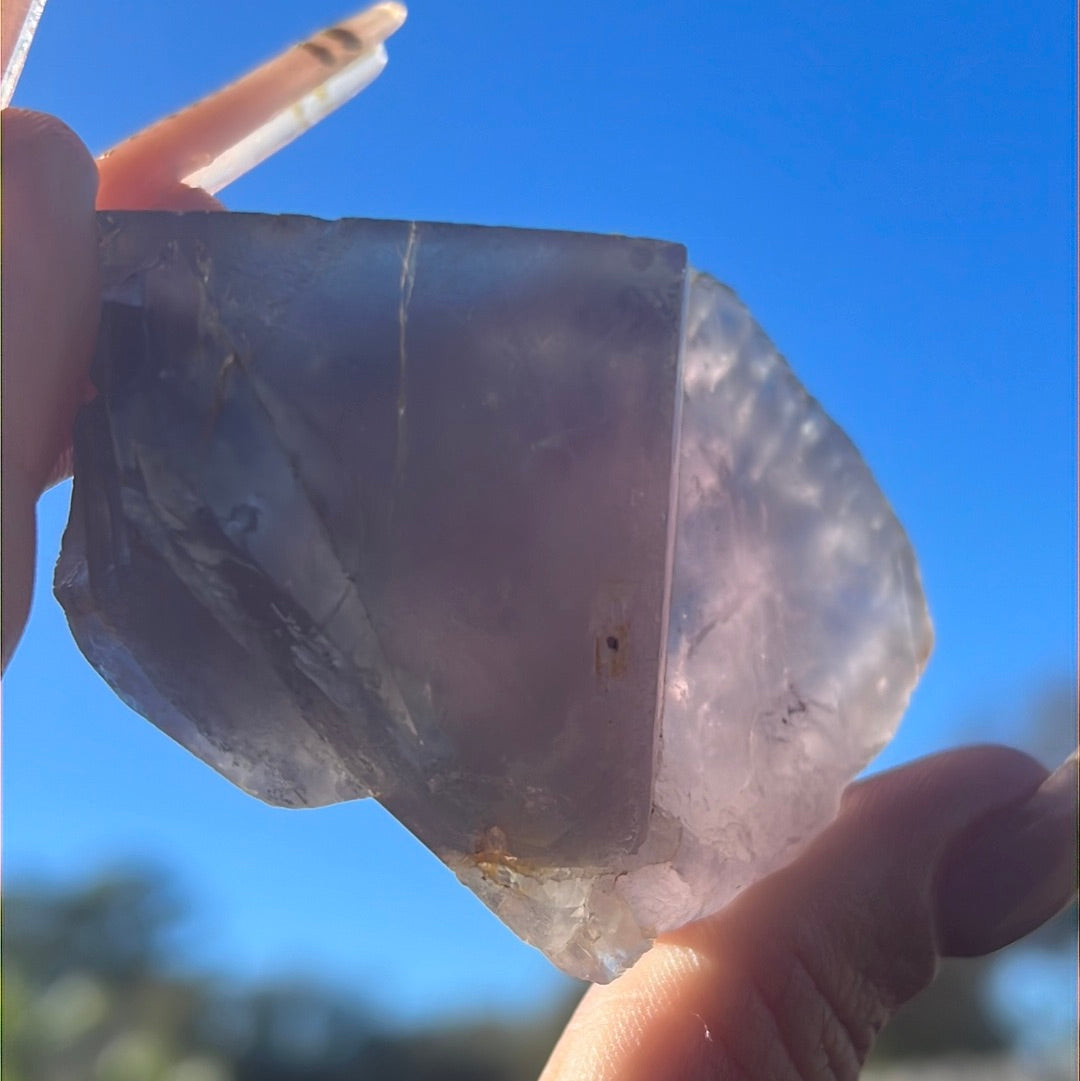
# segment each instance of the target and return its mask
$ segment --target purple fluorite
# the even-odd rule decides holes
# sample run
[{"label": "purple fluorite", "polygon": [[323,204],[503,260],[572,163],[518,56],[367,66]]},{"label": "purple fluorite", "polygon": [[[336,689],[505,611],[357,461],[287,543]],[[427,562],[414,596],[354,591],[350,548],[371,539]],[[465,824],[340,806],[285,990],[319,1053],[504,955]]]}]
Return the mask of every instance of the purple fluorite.
[{"label": "purple fluorite", "polygon": [[840,789],[892,735],[933,638],[909,542],[853,446],[806,393],[731,291],[687,269],[683,248],[657,241],[508,229],[252,215],[101,214],[106,300],[93,376],[101,395],[81,413],[76,431],[75,489],[55,586],[81,649],[126,702],[240,786],[272,804],[308,806],[374,795],[523,936],[576,976],[610,980],[658,934],[718,908],[737,890],[781,863],[833,815]]}]

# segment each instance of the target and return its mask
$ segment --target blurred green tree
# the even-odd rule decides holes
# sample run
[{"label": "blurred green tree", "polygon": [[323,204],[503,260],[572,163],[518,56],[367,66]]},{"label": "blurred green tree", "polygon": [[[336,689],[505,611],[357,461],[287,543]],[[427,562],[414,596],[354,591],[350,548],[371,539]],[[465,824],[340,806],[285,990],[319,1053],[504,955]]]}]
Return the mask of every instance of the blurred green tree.
[{"label": "blurred green tree", "polygon": [[508,1081],[538,1074],[574,1002],[520,1023],[480,1021],[410,1030],[389,1029],[376,1023],[362,1005],[326,988],[307,983],[281,983],[240,991],[179,974],[169,945],[186,912],[175,887],[162,872],[144,869],[108,875],[86,885],[65,887],[23,883],[4,897],[3,1070],[7,1081],[351,1081],[391,1077],[417,1081]]}]

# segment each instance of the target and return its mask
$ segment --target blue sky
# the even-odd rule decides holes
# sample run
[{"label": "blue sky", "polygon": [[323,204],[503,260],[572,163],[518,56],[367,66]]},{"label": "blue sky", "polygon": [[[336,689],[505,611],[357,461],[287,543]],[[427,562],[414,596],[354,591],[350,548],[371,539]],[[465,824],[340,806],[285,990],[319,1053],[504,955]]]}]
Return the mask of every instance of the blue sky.
[{"label": "blue sky", "polygon": [[[382,77],[349,106],[222,194],[231,209],[550,227],[654,236],[686,243],[693,263],[734,286],[816,396],[857,442],[913,538],[939,635],[935,654],[898,737],[879,762],[888,765],[973,737],[1024,738],[1007,724],[976,725],[986,712],[1009,717],[1044,680],[1075,673],[1075,30],[1071,3],[722,3],[414,2]],[[32,872],[70,876],[121,860],[150,859],[175,869],[198,910],[190,957],[246,978],[302,970],[358,991],[394,1017],[410,1018],[467,1008],[514,1009],[544,1001],[566,985],[544,959],[518,941],[376,805],[354,804],[312,812],[273,811],[244,796],[125,708],[77,653],[48,585],[69,497],[66,485],[42,501],[37,606],[4,685],[5,872],[10,880]],[[50,0],[15,102],[62,115],[95,152],[217,86],[350,9],[332,0],[252,5],[191,0],[182,5]]]}]

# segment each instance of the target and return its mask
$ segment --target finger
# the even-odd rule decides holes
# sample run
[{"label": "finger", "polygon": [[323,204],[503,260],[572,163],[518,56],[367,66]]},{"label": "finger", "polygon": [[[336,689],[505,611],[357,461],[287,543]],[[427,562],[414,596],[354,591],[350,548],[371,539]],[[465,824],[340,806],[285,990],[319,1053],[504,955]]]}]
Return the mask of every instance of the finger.
[{"label": "finger", "polygon": [[[1001,948],[1037,928],[1060,904],[1062,884],[1076,885],[1076,849],[1078,758],[1075,753],[1041,785],[1036,794],[1021,807],[1003,809],[978,822],[954,843],[937,886],[938,930],[945,956],[975,956]],[[1002,859],[1002,848],[1007,846],[1013,857]]]},{"label": "finger", "polygon": [[122,169],[114,169],[108,177],[102,172],[103,187],[99,193],[96,206],[100,210],[158,210],[181,211],[220,211],[226,209],[222,203],[206,191],[176,182],[168,183],[154,182],[149,178],[139,176],[137,170],[132,170],[127,176]]},{"label": "finger", "polygon": [[96,225],[93,212],[97,175],[93,159],[74,133],[54,117],[12,109],[2,113],[3,198],[2,203],[2,354],[3,554],[3,658],[7,660],[24,624],[29,605],[33,569],[34,507],[55,462],[69,442],[74,416],[86,389],[100,302]]},{"label": "finger", "polygon": [[97,175],[92,157],[75,134],[55,117],[13,109],[3,112],[2,129],[3,181],[3,436],[4,474],[19,473],[40,493],[56,457],[69,435],[74,414],[81,401],[98,317],[99,289],[96,225],[93,212]]},{"label": "finger", "polygon": [[404,23],[406,9],[399,3],[385,2],[373,6],[291,48],[230,85],[130,137],[101,157],[100,208],[150,209],[173,206],[170,195],[180,184],[214,193],[238,178],[357,94],[380,74],[388,60],[382,43]]},{"label": "finger", "polygon": [[[747,891],[723,911],[659,942],[634,968],[610,985],[591,989],[571,1021],[544,1074],[545,1080],[585,1077],[603,1079],[734,1077],[789,1079],[856,1077],[878,1031],[899,1006],[931,981],[940,954],[956,949],[955,928],[973,922],[978,928],[962,944],[969,953],[995,948],[1010,933],[1021,933],[1055,913],[1075,893],[1076,789],[1057,776],[1040,790],[1047,772],[1027,755],[985,746],[936,756],[851,787],[836,821],[790,865]],[[999,897],[991,912],[979,912],[984,897],[970,875],[1010,881],[1021,868],[1027,887]],[[985,857],[972,867],[964,858],[977,836]]]}]

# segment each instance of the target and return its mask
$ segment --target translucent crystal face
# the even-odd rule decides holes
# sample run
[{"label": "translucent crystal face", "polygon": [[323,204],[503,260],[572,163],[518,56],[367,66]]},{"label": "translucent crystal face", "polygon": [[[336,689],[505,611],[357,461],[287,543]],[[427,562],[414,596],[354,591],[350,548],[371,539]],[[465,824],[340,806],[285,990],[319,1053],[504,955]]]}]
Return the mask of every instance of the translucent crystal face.
[{"label": "translucent crystal face", "polygon": [[706,275],[693,274],[689,283],[678,441],[674,561],[670,585],[665,677],[652,808],[645,840],[634,854],[604,867],[521,874],[510,864],[477,868],[443,852],[459,874],[507,923],[572,974],[599,981],[610,980],[641,954],[653,937],[715,911],[746,886],[783,864],[834,815],[842,789],[891,738],[932,648],[933,636],[911,544],[854,446],[811,397],[732,291]]},{"label": "translucent crystal face", "polygon": [[302,807],[374,794],[514,929],[572,975],[610,980],[662,933],[718,908],[738,890],[783,862],[833,814],[841,788],[891,736],[930,649],[932,635],[909,542],[854,447],[811,399],[732,292],[686,269],[683,250],[660,242],[517,230],[236,215],[103,215],[106,300],[94,377],[103,393],[79,418],[73,506],[56,585],[80,648],[125,700],[219,771],[263,800]]}]

